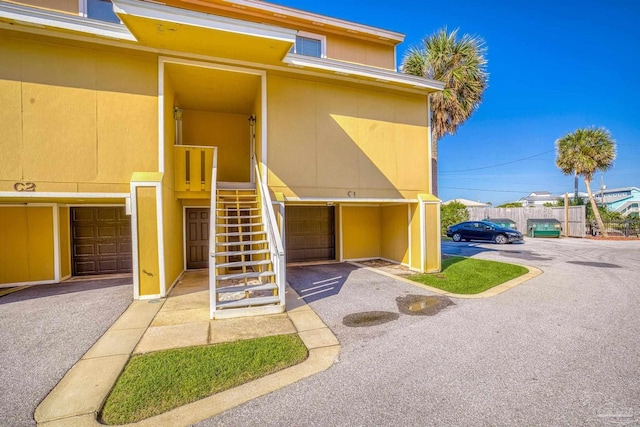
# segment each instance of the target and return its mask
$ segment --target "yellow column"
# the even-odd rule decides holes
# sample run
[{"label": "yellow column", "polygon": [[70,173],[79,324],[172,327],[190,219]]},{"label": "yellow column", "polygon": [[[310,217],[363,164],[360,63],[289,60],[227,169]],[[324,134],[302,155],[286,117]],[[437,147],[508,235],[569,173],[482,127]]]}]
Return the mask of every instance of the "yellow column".
[{"label": "yellow column", "polygon": [[161,185],[162,173],[134,173],[131,182],[131,199],[134,252],[133,256],[134,292],[135,297],[141,299],[157,297],[164,297],[166,292],[163,253],[163,233],[161,213],[162,199]]},{"label": "yellow column", "polygon": [[440,205],[441,201],[433,195],[425,194],[427,195],[420,194],[419,198],[421,205],[421,209],[423,236],[422,252],[424,272],[429,273],[441,271],[441,246],[440,223]]}]

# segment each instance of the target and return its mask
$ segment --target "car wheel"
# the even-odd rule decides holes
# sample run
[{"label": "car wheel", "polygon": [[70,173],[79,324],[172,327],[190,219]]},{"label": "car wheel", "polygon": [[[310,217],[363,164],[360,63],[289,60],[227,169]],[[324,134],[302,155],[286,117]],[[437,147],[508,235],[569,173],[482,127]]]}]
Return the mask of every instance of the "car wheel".
[{"label": "car wheel", "polygon": [[460,233],[457,232],[453,234],[452,238],[454,242],[460,242],[462,239],[462,237]]},{"label": "car wheel", "polygon": [[499,234],[495,236],[495,243],[500,244],[504,244],[508,242],[508,240],[505,235]]}]

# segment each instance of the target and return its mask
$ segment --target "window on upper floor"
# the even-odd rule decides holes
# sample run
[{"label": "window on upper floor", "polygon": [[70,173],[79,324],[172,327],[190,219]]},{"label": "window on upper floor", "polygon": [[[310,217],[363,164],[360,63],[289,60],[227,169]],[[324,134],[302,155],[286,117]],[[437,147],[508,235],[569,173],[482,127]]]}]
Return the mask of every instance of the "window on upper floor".
[{"label": "window on upper floor", "polygon": [[89,18],[108,22],[117,23],[121,22],[117,15],[113,12],[113,6],[111,0],[79,0],[79,9],[81,15]]},{"label": "window on upper floor", "polygon": [[295,44],[291,51],[294,53],[313,57],[324,58],[326,57],[326,38],[327,37],[315,34],[303,32],[299,32],[296,38]]}]

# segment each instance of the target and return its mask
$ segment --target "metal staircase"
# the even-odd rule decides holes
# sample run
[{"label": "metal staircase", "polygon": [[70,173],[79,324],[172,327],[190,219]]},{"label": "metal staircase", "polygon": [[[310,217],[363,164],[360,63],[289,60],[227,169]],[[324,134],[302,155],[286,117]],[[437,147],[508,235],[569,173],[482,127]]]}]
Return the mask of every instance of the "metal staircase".
[{"label": "metal staircase", "polygon": [[278,269],[274,267],[273,257],[277,255],[270,240],[268,223],[269,217],[265,210],[259,185],[238,185],[216,188],[215,205],[215,215],[211,215],[215,222],[215,227],[211,227],[212,236],[215,240],[212,249],[210,268],[215,271],[211,277],[211,318],[224,318],[279,313],[284,310],[284,286],[279,282]]}]

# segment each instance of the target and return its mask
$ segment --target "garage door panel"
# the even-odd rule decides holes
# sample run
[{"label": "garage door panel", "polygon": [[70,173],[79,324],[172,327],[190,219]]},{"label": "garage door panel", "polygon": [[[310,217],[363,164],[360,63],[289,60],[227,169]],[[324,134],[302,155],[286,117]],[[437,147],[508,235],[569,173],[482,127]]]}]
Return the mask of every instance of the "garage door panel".
[{"label": "garage door panel", "polygon": [[88,275],[118,273],[130,273],[132,269],[132,251],[130,218],[126,214],[124,207],[116,206],[112,207],[81,207],[71,208],[72,261],[73,275]]},{"label": "garage door panel", "polygon": [[323,260],[335,260],[335,211],[333,206],[286,206],[285,220],[287,261],[292,262]]},{"label": "garage door panel", "polygon": [[93,222],[94,220],[94,214],[93,210],[79,209],[75,209],[73,210],[72,211],[72,220],[75,222],[79,222],[84,221]]},{"label": "garage door panel", "polygon": [[117,259],[113,258],[103,258],[98,261],[98,265],[99,265],[98,269],[103,273],[116,273],[118,269],[118,264]]},{"label": "garage door panel", "polygon": [[118,246],[116,242],[112,242],[114,243],[108,243],[98,244],[97,246],[98,250],[98,254],[102,256],[107,255],[114,255],[118,253]]},{"label": "garage door panel", "polygon": [[100,226],[96,229],[98,230],[98,237],[109,238],[117,237],[116,228],[115,226]]},{"label": "garage door panel", "polygon": [[95,245],[91,244],[77,244],[73,246],[75,247],[73,252],[74,256],[89,255],[95,255]]},{"label": "garage door panel", "polygon": [[95,231],[94,227],[88,226],[77,226],[73,228],[73,236],[75,239],[90,238],[94,238],[95,236]]},{"label": "garage door panel", "polygon": [[130,225],[128,226],[120,226],[118,232],[119,230],[119,236],[124,237],[131,237],[131,229]]},{"label": "garage door panel", "polygon": [[96,214],[97,220],[113,222],[118,220],[120,219],[116,213],[116,209],[110,208],[103,208],[96,211],[97,215]]},{"label": "garage door panel", "polygon": [[131,242],[119,242],[118,245],[119,245],[118,252],[122,254],[132,254],[132,246]]},{"label": "garage door panel", "polygon": [[75,266],[76,270],[75,274],[79,275],[88,274],[96,270],[96,263],[92,261],[87,261],[89,262],[79,262],[75,263]]}]

